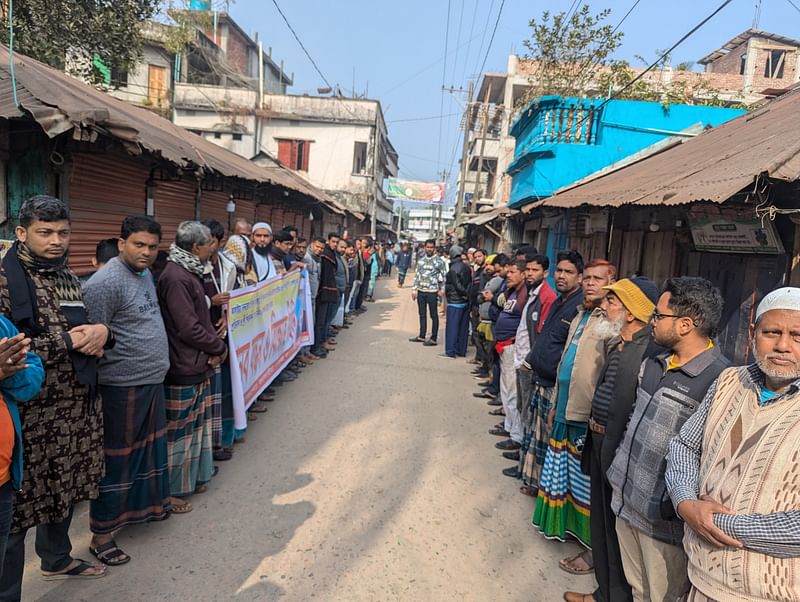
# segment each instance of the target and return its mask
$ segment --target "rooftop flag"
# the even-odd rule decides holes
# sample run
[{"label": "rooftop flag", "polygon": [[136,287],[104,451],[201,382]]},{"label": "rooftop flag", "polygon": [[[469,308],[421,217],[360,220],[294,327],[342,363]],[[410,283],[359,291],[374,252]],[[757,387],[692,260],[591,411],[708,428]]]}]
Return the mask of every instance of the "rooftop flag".
[{"label": "rooftop flag", "polygon": [[419,182],[400,180],[391,177],[388,182],[388,198],[392,200],[401,201],[409,201],[433,204],[443,204],[445,196],[445,182],[433,183]]}]

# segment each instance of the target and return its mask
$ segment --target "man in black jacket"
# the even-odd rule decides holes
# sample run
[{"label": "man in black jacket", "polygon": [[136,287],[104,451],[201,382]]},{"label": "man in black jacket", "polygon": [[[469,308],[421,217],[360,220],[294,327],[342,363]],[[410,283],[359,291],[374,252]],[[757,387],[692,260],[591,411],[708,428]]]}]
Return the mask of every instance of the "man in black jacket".
[{"label": "man in black jacket", "polygon": [[547,420],[555,395],[557,370],[572,321],[583,302],[581,283],[584,264],[582,256],[575,250],[558,253],[555,274],[555,283],[559,297],[553,305],[543,327],[526,359],[532,370],[534,379],[534,391],[530,405],[533,427],[529,449],[534,450],[535,462],[527,462],[522,477],[527,486],[525,493],[536,497],[538,490],[538,484],[547,449],[549,434]]},{"label": "man in black jacket", "polygon": [[480,320],[478,295],[485,285],[487,279],[485,272],[486,252],[482,249],[476,249],[473,253],[472,276],[469,294],[468,310],[472,333],[471,338],[476,350],[476,358],[469,363],[481,365],[485,363],[483,355],[483,349],[478,345],[480,338],[480,334],[477,329]]},{"label": "man in black jacket", "polygon": [[464,262],[462,258],[463,249],[457,245],[453,245],[449,253],[451,260],[450,267],[445,279],[445,292],[447,301],[445,341],[445,351],[439,356],[453,358],[466,356],[469,321],[469,291],[472,284],[472,278],[471,269]]},{"label": "man in black jacket", "polygon": [[338,307],[339,293],[336,282],[336,274],[338,266],[337,249],[340,238],[339,233],[329,233],[327,244],[321,256],[320,269],[320,280],[314,319],[315,335],[313,354],[324,358],[332,347],[328,342],[329,329]]},{"label": "man in black jacket", "polygon": [[589,432],[582,456],[582,471],[591,476],[591,508],[590,523],[593,548],[593,560],[598,587],[592,595],[566,591],[564,598],[569,602],[599,601],[606,602],[628,602],[633,600],[631,589],[625,578],[615,526],[616,518],[611,509],[612,490],[605,475],[613,460],[616,449],[622,438],[633,407],[642,359],[656,355],[664,349],[653,342],[648,322],[658,299],[658,289],[652,281],[642,276],[629,279],[623,279],[604,288],[609,292],[600,305],[606,321],[601,326],[610,337],[608,353],[595,390],[589,422]]}]

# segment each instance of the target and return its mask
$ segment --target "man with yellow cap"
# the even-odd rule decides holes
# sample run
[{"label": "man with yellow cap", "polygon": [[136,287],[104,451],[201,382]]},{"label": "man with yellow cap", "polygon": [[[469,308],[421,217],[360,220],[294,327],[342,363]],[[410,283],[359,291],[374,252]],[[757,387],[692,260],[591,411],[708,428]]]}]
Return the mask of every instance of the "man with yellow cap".
[{"label": "man with yellow cap", "polygon": [[667,460],[666,481],[672,503],[686,525],[682,544],[687,554],[691,590],[686,599],[692,602],[739,600],[757,601],[800,600],[800,413],[800,288],[784,287],[767,294],[756,309],[753,342],[754,364],[723,370],[702,403],[671,443]]},{"label": "man with yellow cap", "polygon": [[657,286],[645,277],[624,278],[603,288],[609,292],[600,304],[605,320],[599,331],[606,337],[610,337],[607,356],[594,393],[589,421],[589,432],[582,456],[582,469],[591,479],[591,505],[590,524],[595,573],[598,586],[593,594],[566,592],[564,598],[569,602],[628,602],[632,600],[631,589],[625,578],[615,527],[615,516],[611,509],[611,488],[605,475],[624,432],[635,399],[639,369],[643,358],[664,349],[652,344],[651,329],[648,325],[658,299]]}]

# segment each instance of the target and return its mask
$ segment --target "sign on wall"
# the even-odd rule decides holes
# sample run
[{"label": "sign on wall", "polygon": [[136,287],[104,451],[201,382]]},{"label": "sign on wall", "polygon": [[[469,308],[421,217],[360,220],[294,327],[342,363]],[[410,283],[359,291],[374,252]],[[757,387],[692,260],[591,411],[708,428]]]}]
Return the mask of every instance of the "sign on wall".
[{"label": "sign on wall", "polygon": [[784,248],[772,221],[766,218],[763,222],[751,212],[734,210],[708,211],[699,208],[689,212],[689,224],[696,251],[709,252],[755,254],[784,254]]}]

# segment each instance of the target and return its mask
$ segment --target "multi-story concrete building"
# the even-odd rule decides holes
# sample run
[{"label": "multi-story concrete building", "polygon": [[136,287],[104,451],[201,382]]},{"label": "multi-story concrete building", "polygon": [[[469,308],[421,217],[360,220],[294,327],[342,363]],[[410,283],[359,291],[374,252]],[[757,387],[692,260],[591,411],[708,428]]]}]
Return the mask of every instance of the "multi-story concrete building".
[{"label": "multi-story concrete building", "polygon": [[439,206],[426,206],[422,207],[416,206],[408,210],[408,221],[403,223],[403,232],[408,234],[409,238],[419,241],[423,241],[432,238],[440,240],[443,228],[452,222],[454,215],[454,207],[451,206],[442,208],[441,219],[439,216]]}]

